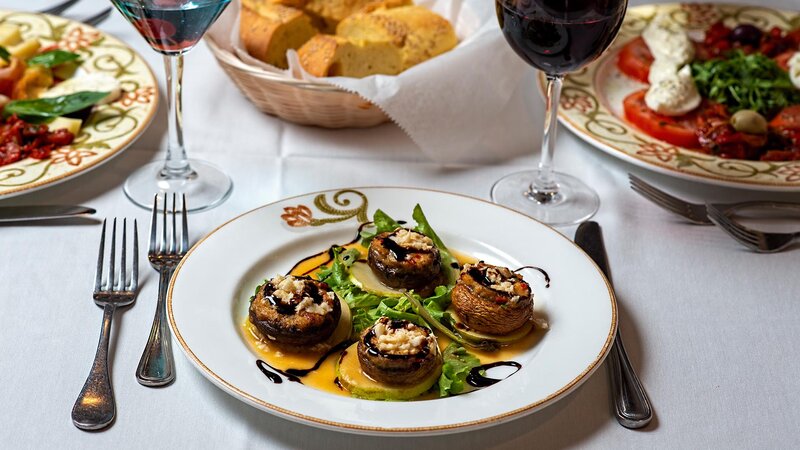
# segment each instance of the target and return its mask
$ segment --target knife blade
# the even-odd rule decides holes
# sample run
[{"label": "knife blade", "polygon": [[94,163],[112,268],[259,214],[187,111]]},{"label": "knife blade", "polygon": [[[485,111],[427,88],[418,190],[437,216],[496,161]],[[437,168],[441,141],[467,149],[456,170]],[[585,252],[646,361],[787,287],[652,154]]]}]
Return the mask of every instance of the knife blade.
[{"label": "knife blade", "polygon": [[83,206],[67,205],[33,205],[31,206],[6,206],[0,207],[0,222],[15,222],[56,219],[72,217],[84,215],[90,215],[96,213],[95,209]]},{"label": "knife blade", "polygon": [[[624,427],[634,429],[644,427],[651,421],[653,413],[648,397],[629,360],[624,347],[618,325],[614,343],[609,353],[608,364],[613,399],[615,406],[615,414],[618,421]],[[601,229],[598,223],[593,221],[588,221],[580,225],[576,231],[575,238],[575,243],[583,249],[597,265],[611,284],[609,266]]]}]

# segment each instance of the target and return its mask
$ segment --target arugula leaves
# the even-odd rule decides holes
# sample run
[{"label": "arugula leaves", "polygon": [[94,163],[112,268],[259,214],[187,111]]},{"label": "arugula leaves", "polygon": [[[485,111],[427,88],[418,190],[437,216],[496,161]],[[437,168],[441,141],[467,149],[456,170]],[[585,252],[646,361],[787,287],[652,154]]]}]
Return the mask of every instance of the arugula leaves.
[{"label": "arugula leaves", "polygon": [[774,60],[760,53],[747,55],[739,49],[730,53],[726,59],[718,59],[693,63],[691,67],[693,77],[699,92],[702,96],[727,106],[730,113],[745,109],[755,110],[769,118],[783,108],[795,104],[800,104],[800,91],[792,83],[787,72],[780,68]]},{"label": "arugula leaves", "polygon": [[[413,303],[418,303],[425,309],[424,313],[439,322],[449,323],[452,319],[446,311],[451,301],[450,295],[453,285],[454,276],[451,271],[448,285],[438,286],[432,295],[426,298],[410,293],[414,302],[404,296],[396,297],[387,297],[363,290],[350,279],[350,267],[362,256],[357,248],[346,249],[342,247],[334,247],[333,252],[333,261],[329,266],[321,268],[317,273],[318,279],[327,283],[334,292],[350,306],[354,332],[358,334],[375,323],[382,315],[395,319],[404,319],[421,326],[429,327],[427,323],[417,312]],[[464,392],[466,379],[471,369],[479,365],[481,361],[456,342],[451,342],[443,353],[444,364],[439,382],[440,397]],[[428,236],[439,249],[442,259],[442,265],[448,270],[455,259],[431,226],[419,205],[414,208],[412,216],[416,223],[414,230]],[[370,241],[378,234],[396,229],[401,225],[382,210],[377,210],[373,216],[373,229],[361,231],[362,245],[368,246]]]},{"label": "arugula leaves", "polygon": [[73,94],[49,98],[42,98],[30,100],[17,100],[7,103],[3,109],[3,116],[6,117],[16,114],[20,119],[30,123],[38,123],[47,122],[57,117],[69,114],[90,107],[107,96],[109,92],[99,92],[82,91]]},{"label": "arugula leaves", "polygon": [[451,342],[446,348],[443,353],[444,365],[443,363],[442,374],[439,380],[439,388],[440,396],[442,397],[463,392],[466,384],[466,379],[471,369],[480,365],[480,360],[472,354],[468,353],[466,349],[455,342]]},{"label": "arugula leaves", "polygon": [[27,60],[28,65],[41,65],[50,68],[69,62],[80,60],[80,55],[75,53],[56,49],[39,54]]}]

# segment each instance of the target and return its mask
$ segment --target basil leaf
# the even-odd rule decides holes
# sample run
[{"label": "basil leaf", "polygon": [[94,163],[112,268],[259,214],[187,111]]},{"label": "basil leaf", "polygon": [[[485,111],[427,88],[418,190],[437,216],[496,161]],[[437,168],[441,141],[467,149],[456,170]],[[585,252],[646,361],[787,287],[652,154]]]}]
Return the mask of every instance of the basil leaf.
[{"label": "basil leaf", "polygon": [[1,46],[0,47],[0,59],[1,59],[6,62],[10,62],[11,56],[9,52],[5,47]]},{"label": "basil leaf", "polygon": [[28,64],[33,65],[41,65],[50,68],[69,62],[78,60],[81,57],[78,54],[62,50],[50,50],[52,51],[45,52],[28,59]]},{"label": "basil leaf", "polygon": [[57,97],[28,100],[18,100],[12,101],[6,104],[3,110],[3,116],[6,117],[15,114],[21,119],[31,123],[39,123],[48,121],[56,117],[66,115],[84,109],[93,105],[107,96],[109,92],[97,92],[83,91],[72,94]]}]

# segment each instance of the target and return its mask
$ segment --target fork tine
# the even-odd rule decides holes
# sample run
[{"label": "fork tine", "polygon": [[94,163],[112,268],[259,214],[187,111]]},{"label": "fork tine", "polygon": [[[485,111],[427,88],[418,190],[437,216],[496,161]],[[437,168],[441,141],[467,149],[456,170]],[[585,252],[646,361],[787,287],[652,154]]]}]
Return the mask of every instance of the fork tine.
[{"label": "fork tine", "polygon": [[102,290],[102,269],[104,257],[104,253],[106,230],[106,219],[103,220],[101,235],[96,273],[96,279],[95,284],[94,291],[97,292]]},{"label": "fork tine", "polygon": [[685,210],[687,206],[687,202],[671,195],[640,180],[631,179],[632,182],[631,187],[637,186],[641,190],[649,193],[653,197],[661,199],[663,203],[667,203],[683,210]]},{"label": "fork tine", "polygon": [[180,253],[183,254],[188,251],[188,216],[186,204],[186,196],[187,195],[183,194],[182,199],[182,239]]},{"label": "fork tine", "polygon": [[41,10],[38,12],[46,14],[57,15],[63,12],[69,8],[80,0],[68,0],[63,2],[52,7]]},{"label": "fork tine", "polygon": [[116,218],[114,218],[112,225],[112,232],[110,252],[109,269],[107,288],[107,290],[113,290],[116,283],[115,265],[116,245]]},{"label": "fork tine", "polygon": [[163,196],[162,224],[162,228],[161,237],[159,248],[159,252],[162,253],[167,251],[166,245],[167,233],[167,193],[165,192]]},{"label": "fork tine", "polygon": [[127,285],[126,274],[127,270],[126,257],[127,248],[126,244],[127,238],[127,219],[123,217],[122,236],[121,252],[120,273],[119,282],[115,290],[124,290]]},{"label": "fork tine", "polygon": [[138,261],[139,257],[138,242],[138,228],[137,221],[138,220],[134,219],[133,228],[133,247],[132,264],[132,268],[131,279],[129,285],[128,290],[132,291],[136,291],[138,287]]},{"label": "fork tine", "polygon": [[158,198],[158,194],[154,194],[154,200],[152,209],[151,224],[149,246],[149,253],[156,253],[157,224]]},{"label": "fork tine", "polygon": [[173,193],[172,200],[172,226],[170,243],[169,248],[169,254],[173,254],[177,253],[177,235],[176,212],[176,206],[177,198],[176,193]]},{"label": "fork tine", "polygon": [[717,222],[721,228],[725,231],[732,237],[742,243],[749,246],[756,246],[757,242],[757,238],[740,226],[735,223],[728,217],[716,208],[710,205],[706,207],[710,218]]},{"label": "fork tine", "polygon": [[639,186],[635,185],[631,185],[631,189],[652,202],[657,205],[672,212],[682,216],[686,217],[686,209],[678,206],[672,203],[667,202],[658,197],[654,196],[651,192],[643,190]]}]

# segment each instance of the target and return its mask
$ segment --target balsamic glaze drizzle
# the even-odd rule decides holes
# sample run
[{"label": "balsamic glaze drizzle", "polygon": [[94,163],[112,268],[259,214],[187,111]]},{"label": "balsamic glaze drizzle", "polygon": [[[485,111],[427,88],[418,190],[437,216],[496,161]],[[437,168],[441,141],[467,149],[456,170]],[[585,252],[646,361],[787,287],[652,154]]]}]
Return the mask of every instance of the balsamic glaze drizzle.
[{"label": "balsamic glaze drizzle", "polygon": [[530,269],[535,270],[539,272],[544,276],[545,282],[546,283],[545,287],[548,288],[550,287],[550,282],[551,280],[547,272],[543,269],[536,266],[523,266],[521,267],[516,269],[512,272],[518,272],[524,269]]},{"label": "balsamic glaze drizzle", "polygon": [[319,369],[323,362],[331,355],[344,349],[349,345],[349,341],[343,341],[333,347],[322,356],[318,360],[311,368],[307,369],[298,369],[290,368],[285,370],[286,373],[292,376],[299,377],[303,377]]},{"label": "balsamic glaze drizzle", "polygon": [[[499,361],[497,362],[491,363],[478,366],[471,369],[467,377],[466,382],[471,386],[477,388],[482,388],[490,386],[508,378],[519,371],[523,367],[520,363],[513,361]],[[484,372],[489,369],[501,366],[508,366],[516,368],[514,372],[503,379],[497,379],[484,376],[481,372]]]},{"label": "balsamic glaze drizzle", "polygon": [[282,383],[282,378],[277,374],[268,369],[267,367],[272,368],[271,366],[262,360],[256,360],[256,364],[260,371],[271,381],[276,384]]}]

